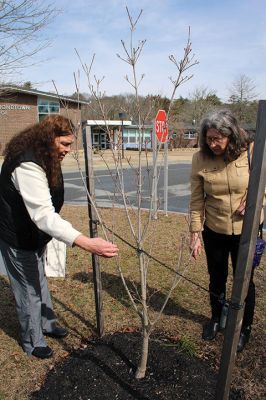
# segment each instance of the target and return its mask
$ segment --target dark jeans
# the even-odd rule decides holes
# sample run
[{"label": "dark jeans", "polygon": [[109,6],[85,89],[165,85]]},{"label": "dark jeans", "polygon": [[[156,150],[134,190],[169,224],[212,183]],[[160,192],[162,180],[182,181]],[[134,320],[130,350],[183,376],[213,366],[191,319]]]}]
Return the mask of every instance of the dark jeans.
[{"label": "dark jeans", "polygon": [[[205,225],[202,233],[205,249],[207,260],[208,270],[210,277],[209,291],[219,296],[226,296],[226,285],[228,273],[228,267],[229,255],[231,255],[233,270],[233,275],[235,271],[240,238],[241,235],[226,235],[217,233],[211,230]],[[242,326],[245,327],[252,325],[255,305],[255,286],[253,280],[253,272],[252,270],[247,296],[245,302],[245,308]],[[218,321],[221,315],[222,305],[216,296],[210,294],[210,301],[212,313],[212,318]]]}]

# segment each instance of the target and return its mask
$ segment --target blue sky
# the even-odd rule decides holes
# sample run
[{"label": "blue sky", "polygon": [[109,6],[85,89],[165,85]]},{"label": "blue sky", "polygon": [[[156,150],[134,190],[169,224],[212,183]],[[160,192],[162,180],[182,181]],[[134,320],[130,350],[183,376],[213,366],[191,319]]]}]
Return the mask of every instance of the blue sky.
[{"label": "blue sky", "polygon": [[191,37],[193,53],[200,63],[190,71],[195,75],[192,79],[178,89],[176,97],[183,96],[188,97],[197,88],[205,87],[214,91],[223,100],[228,99],[228,90],[235,79],[243,73],[255,81],[258,98],[266,98],[266,0],[98,0],[80,0],[70,1],[57,0],[53,4],[62,11],[45,31],[51,40],[51,45],[38,56],[40,59],[47,60],[23,70],[22,78],[33,82],[39,90],[54,91],[51,80],[55,81],[59,92],[63,94],[72,94],[75,90],[73,73],[80,70],[80,92],[88,92],[87,83],[74,48],[77,48],[83,61],[90,65],[92,54],[96,54],[93,72],[99,78],[105,77],[100,88],[108,95],[133,92],[130,86],[124,79],[125,75],[131,76],[131,68],[117,57],[117,53],[123,56],[121,38],[129,44],[130,34],[129,25],[125,7],[127,5],[134,18],[142,8],[143,12],[134,35],[135,43],[143,39],[147,40],[142,52],[137,68],[138,75],[146,74],[140,86],[140,94],[158,94],[169,97],[173,91],[169,76],[175,77],[177,71],[167,57],[173,53],[177,59],[182,58],[184,47],[187,39],[188,27],[191,26]]}]

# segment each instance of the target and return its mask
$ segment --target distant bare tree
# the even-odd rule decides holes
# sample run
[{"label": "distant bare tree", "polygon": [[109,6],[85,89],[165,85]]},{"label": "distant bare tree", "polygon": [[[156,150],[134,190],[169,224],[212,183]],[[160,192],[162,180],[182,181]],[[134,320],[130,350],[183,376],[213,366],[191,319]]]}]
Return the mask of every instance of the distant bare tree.
[{"label": "distant bare tree", "polygon": [[229,89],[229,95],[230,93],[229,101],[232,105],[232,108],[241,122],[245,121],[246,117],[249,113],[249,106],[252,101],[257,97],[256,89],[256,85],[252,79],[246,75],[242,74],[233,81],[232,85]]},{"label": "distant bare tree", "polygon": [[57,13],[56,9],[51,4],[41,0],[4,0],[0,2],[0,75],[4,78],[10,77],[13,73],[28,65],[33,56],[48,45],[49,41],[40,35],[43,30],[51,21]]},{"label": "distant bare tree", "polygon": [[[106,113],[109,119],[119,119],[119,113],[122,112],[126,115],[126,118],[134,123],[138,121],[139,116],[135,98],[134,94],[127,93],[125,94],[116,95],[110,96],[104,96],[101,100],[104,105],[105,105]],[[169,106],[170,100],[165,97],[161,97],[160,95],[151,95],[143,96],[139,95],[139,102],[143,115],[149,114],[149,120],[145,123],[149,123],[155,118],[157,110],[160,108],[167,110]],[[92,97],[90,97],[91,104],[84,113],[87,117],[84,119],[101,119],[102,115],[97,108],[95,99]]]},{"label": "distant bare tree", "polygon": [[243,74],[242,74],[234,80],[230,89],[229,90],[230,95],[229,100],[229,101],[234,102],[247,102],[253,100],[257,97],[256,91],[256,85],[252,79],[247,76]]},{"label": "distant bare tree", "polygon": [[[179,136],[183,134],[184,124],[193,127],[197,131],[201,120],[204,115],[208,112],[216,108],[220,107],[222,103],[216,94],[214,90],[209,89],[206,87],[197,87],[189,97],[189,99],[185,99],[181,98],[176,100],[173,107],[173,114],[171,120],[171,125],[170,127],[172,130],[179,131]],[[180,137],[180,146],[182,141]]]},{"label": "distant bare tree", "polygon": [[220,99],[216,96],[215,91],[207,88],[208,87],[197,87],[190,96],[191,104],[190,112],[191,114],[191,121],[195,120],[195,123],[198,124],[204,115],[205,114],[210,111],[222,104],[221,103]]},{"label": "distant bare tree", "polygon": [[34,89],[33,85],[31,81],[27,81],[21,86],[25,89],[31,90],[29,89]]}]

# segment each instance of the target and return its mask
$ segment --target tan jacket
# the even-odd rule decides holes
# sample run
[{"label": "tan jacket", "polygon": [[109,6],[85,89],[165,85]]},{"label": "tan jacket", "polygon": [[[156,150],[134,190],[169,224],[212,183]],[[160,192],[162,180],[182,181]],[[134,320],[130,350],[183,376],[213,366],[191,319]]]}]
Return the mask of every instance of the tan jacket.
[{"label": "tan jacket", "polygon": [[191,190],[190,213],[191,218],[190,229],[191,232],[198,232],[202,230],[204,222],[212,230],[218,233],[227,234],[241,234],[243,220],[243,216],[234,214],[241,202],[246,197],[249,177],[249,171],[247,151],[243,152],[235,161],[229,162],[225,162],[222,156],[215,156],[212,158],[205,155],[200,151],[194,154],[192,161],[191,184]]}]

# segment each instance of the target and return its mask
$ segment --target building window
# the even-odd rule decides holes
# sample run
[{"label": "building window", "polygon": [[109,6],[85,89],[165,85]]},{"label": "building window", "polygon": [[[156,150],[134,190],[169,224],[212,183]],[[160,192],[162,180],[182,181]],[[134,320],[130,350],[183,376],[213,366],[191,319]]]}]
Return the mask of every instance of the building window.
[{"label": "building window", "polygon": [[39,121],[43,120],[47,115],[54,114],[59,114],[60,112],[60,107],[59,102],[54,100],[50,100],[39,98],[38,99],[38,109]]},{"label": "building window", "polygon": [[195,132],[189,131],[184,134],[184,139],[189,139],[187,140],[192,139],[196,139],[197,137],[197,133]]},{"label": "building window", "polygon": [[93,144],[99,144],[99,133],[94,133],[93,136]]}]

